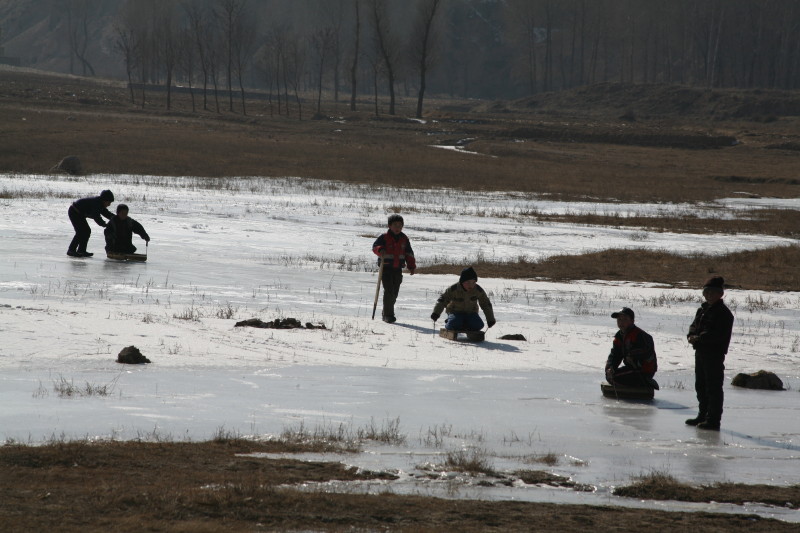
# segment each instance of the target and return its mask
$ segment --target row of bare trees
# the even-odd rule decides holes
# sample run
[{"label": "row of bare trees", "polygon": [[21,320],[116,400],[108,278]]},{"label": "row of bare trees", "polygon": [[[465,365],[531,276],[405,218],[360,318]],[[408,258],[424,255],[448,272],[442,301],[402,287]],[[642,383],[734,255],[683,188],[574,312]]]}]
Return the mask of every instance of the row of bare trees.
[{"label": "row of bare trees", "polygon": [[[371,95],[378,113],[380,98],[388,98],[388,112],[395,115],[397,93],[417,97],[416,115],[422,117],[426,91],[461,97],[509,98],[602,82],[669,83],[709,87],[800,88],[800,2],[794,0],[513,0],[122,0],[115,24],[115,43],[132,87],[142,88],[140,103],[145,106],[145,86],[164,85],[169,107],[171,87],[177,83],[202,92],[202,108],[220,110],[220,98],[227,100],[227,110],[246,114],[245,87],[266,89],[273,111],[302,117],[303,95],[312,94],[318,113],[326,92],[339,102],[341,91],[350,89],[350,108],[355,109],[360,96]],[[76,4],[69,41],[80,63],[86,69],[84,6],[93,0],[69,0]]]},{"label": "row of bare trees", "polygon": [[176,82],[189,87],[195,108],[195,85],[202,85],[202,107],[208,111],[211,93],[216,111],[220,112],[220,93],[228,102],[228,111],[234,112],[234,83],[239,94],[242,114],[246,114],[245,85],[267,88],[269,101],[279,114],[291,114],[290,99],[302,119],[302,94],[315,90],[317,113],[321,108],[324,89],[332,88],[334,100],[338,101],[346,57],[350,63],[350,107],[355,110],[360,80],[372,79],[376,106],[382,92],[379,87],[384,80],[389,97],[389,114],[395,114],[398,71],[407,74],[407,64],[418,74],[417,115],[422,116],[427,74],[434,64],[437,29],[436,24],[443,0],[415,0],[415,17],[411,28],[414,41],[404,41],[394,21],[397,5],[385,0],[319,0],[303,3],[310,11],[301,23],[289,24],[280,16],[274,23],[249,0],[127,0],[121,8],[114,27],[115,48],[124,61],[132,102],[136,102],[135,88],[141,88],[139,103],[146,106],[146,87],[162,84],[167,95],[167,108],[171,107],[171,93]]}]

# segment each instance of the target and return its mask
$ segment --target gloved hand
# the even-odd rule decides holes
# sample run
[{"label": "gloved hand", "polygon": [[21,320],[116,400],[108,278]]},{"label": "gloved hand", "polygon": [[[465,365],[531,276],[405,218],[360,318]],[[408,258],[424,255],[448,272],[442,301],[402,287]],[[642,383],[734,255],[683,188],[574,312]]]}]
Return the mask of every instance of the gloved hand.
[{"label": "gloved hand", "polygon": [[148,238],[144,240],[146,241],[144,242],[149,243],[150,241],[150,239]]},{"label": "gloved hand", "polygon": [[614,382],[613,381],[614,376],[614,372],[613,368],[609,367],[605,367],[605,372],[606,380],[610,383]]},{"label": "gloved hand", "polygon": [[489,320],[487,323],[488,328],[489,328],[493,327],[496,323],[496,321],[494,320]]},{"label": "gloved hand", "polygon": [[431,314],[431,319],[435,322],[440,318],[440,314],[434,313]]},{"label": "gloved hand", "polygon": [[409,273],[410,275],[414,275],[415,273],[415,269],[409,269]]}]

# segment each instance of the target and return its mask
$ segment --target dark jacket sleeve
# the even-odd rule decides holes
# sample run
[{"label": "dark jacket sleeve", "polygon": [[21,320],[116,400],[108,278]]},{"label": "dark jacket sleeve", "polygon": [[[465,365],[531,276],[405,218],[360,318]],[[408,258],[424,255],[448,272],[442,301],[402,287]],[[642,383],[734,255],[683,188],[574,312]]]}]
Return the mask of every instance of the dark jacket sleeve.
[{"label": "dark jacket sleeve", "polygon": [[385,234],[381,234],[375,241],[372,249],[374,254],[380,256],[382,251],[385,246]]},{"label": "dark jacket sleeve", "polygon": [[104,230],[105,239],[106,245],[106,250],[113,250],[115,246],[116,242],[116,235],[117,235],[115,222],[112,218],[106,226]]},{"label": "dark jacket sleeve", "polygon": [[440,316],[448,304],[452,301],[453,293],[456,286],[454,285],[449,287],[441,294],[436,303],[433,312]]},{"label": "dark jacket sleeve", "polygon": [[484,290],[480,287],[476,287],[479,291],[479,305],[483,311],[486,318],[488,322],[495,322],[495,318],[493,312],[493,308],[490,300],[488,296]]},{"label": "dark jacket sleeve", "polygon": [[149,241],[150,239],[148,235],[142,225],[136,220],[131,219],[131,225],[132,231],[146,241]]},{"label": "dark jacket sleeve", "polygon": [[411,270],[416,269],[416,263],[414,253],[410,241],[406,235],[405,261],[406,259],[407,267]]},{"label": "dark jacket sleeve", "polygon": [[610,368],[615,369],[621,364],[623,357],[622,333],[618,331],[615,335],[612,346],[606,364],[606,369]]}]

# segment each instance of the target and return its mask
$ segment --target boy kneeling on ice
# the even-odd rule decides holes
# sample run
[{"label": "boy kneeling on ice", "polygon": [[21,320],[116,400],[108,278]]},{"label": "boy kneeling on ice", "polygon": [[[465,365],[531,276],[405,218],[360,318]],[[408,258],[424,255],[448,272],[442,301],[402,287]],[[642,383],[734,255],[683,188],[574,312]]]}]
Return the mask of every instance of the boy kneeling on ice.
[{"label": "boy kneeling on ice", "polygon": [[626,306],[620,310],[611,314],[611,318],[616,319],[618,330],[614,337],[612,347],[605,366],[605,375],[609,384],[636,387],[647,387],[655,389],[659,388],[653,377],[657,370],[657,358],[653,338],[635,324],[635,312]]},{"label": "boy kneeling on ice", "polygon": [[442,293],[437,302],[431,315],[431,319],[436,322],[446,308],[448,315],[445,324],[446,330],[467,331],[481,331],[484,325],[478,313],[478,306],[482,309],[485,315],[489,329],[496,323],[491,302],[485,292],[477,283],[478,276],[471,266],[462,271],[458,283],[451,286]]},{"label": "boy kneeling on ice", "polygon": [[109,220],[104,231],[106,242],[106,251],[110,252],[126,254],[131,254],[135,253],[137,248],[132,243],[132,234],[136,234],[149,243],[150,238],[141,224],[128,216],[129,209],[127,205],[123,204],[118,204],[115,216]]}]

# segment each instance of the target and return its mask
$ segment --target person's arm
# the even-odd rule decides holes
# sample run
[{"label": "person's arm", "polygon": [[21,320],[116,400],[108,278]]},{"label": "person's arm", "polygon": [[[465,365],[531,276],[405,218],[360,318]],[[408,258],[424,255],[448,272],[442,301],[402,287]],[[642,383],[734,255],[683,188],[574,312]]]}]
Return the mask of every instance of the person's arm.
[{"label": "person's arm", "polygon": [[151,239],[144,229],[142,225],[135,220],[131,219],[132,225],[132,231],[138,235],[147,242]]},{"label": "person's arm", "polygon": [[490,328],[497,323],[493,312],[493,308],[490,300],[488,296],[484,290],[480,287],[476,287],[479,291],[479,297],[478,301],[479,305],[483,311],[487,321],[487,326]]},{"label": "person's arm", "polygon": [[605,367],[607,375],[610,369],[613,372],[621,363],[624,355],[623,353],[621,336],[619,333],[615,335],[609,355]]},{"label": "person's arm", "polygon": [[407,240],[406,245],[406,249],[404,253],[408,270],[411,275],[413,275],[416,269],[416,263],[414,253],[410,241],[406,238]]},{"label": "person's arm", "polygon": [[[434,321],[439,318],[446,307],[452,299],[452,286],[443,292],[438,299],[433,310],[431,317]],[[437,318],[432,318],[435,316]]]},{"label": "person's arm", "polygon": [[382,234],[377,238],[373,244],[373,248],[372,248],[374,255],[381,256],[385,247],[385,234]]},{"label": "person's arm", "polygon": [[115,225],[111,220],[104,230],[106,245],[106,250],[113,250],[115,246],[116,240],[116,230]]}]

